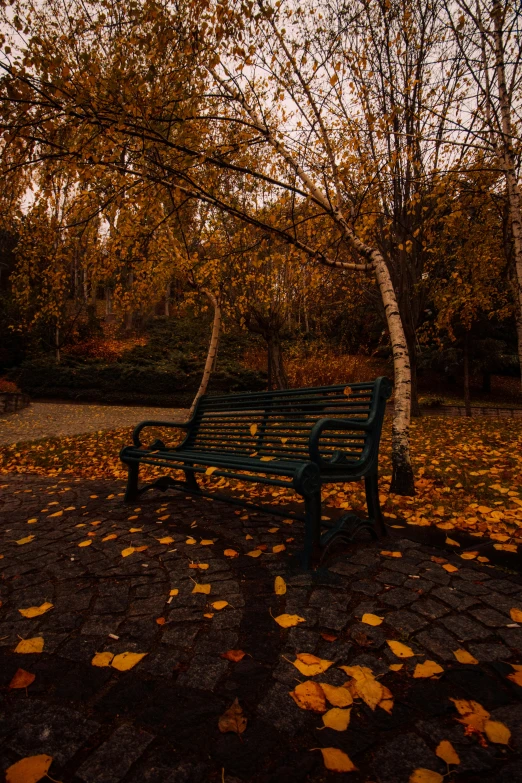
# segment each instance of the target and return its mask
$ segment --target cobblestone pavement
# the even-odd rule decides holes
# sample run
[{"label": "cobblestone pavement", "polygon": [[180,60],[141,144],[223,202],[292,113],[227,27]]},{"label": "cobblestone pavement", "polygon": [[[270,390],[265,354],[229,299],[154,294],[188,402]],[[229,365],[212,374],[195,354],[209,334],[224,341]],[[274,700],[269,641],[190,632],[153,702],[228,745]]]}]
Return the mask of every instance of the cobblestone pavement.
[{"label": "cobblestone pavement", "polygon": [[130,426],[135,426],[137,422],[147,419],[165,420],[169,421],[184,419],[188,411],[183,409],[124,406],[92,405],[87,404],[33,402],[26,408],[14,413],[0,417],[0,444],[9,444],[48,437],[68,436],[72,435]]},{"label": "cobblestone pavement", "polygon": [[[448,766],[433,753],[441,739],[450,740],[461,759],[445,781],[522,782],[522,689],[506,677],[522,659],[522,627],[514,627],[509,610],[522,607],[522,586],[517,576],[447,555],[459,570],[449,573],[434,558],[442,553],[413,541],[396,538],[357,548],[311,574],[292,569],[290,553],[302,540],[298,522],[287,526],[201,499],[149,493],[133,508],[122,504],[122,482],[47,479],[39,477],[2,476],[1,484],[0,679],[0,770],[25,757],[45,753],[53,758],[49,776],[64,783],[281,783],[330,780],[381,783],[407,783],[413,770],[420,767],[446,774]],[[303,677],[291,663],[296,652],[310,652],[341,665],[366,665],[394,695],[392,714],[355,701],[347,731],[322,728],[321,716],[298,708],[288,693]],[[451,699],[473,699],[511,730],[510,745],[492,744],[479,733],[466,733]],[[92,666],[93,654],[104,651],[148,653],[130,672]],[[318,747],[338,747],[347,753],[360,771],[347,774],[326,772]],[[243,736],[218,731],[218,717],[238,698],[249,723]],[[415,663],[436,660],[445,670],[435,679],[413,679]],[[42,636],[44,652],[29,654],[13,652],[19,640]],[[314,680],[341,686],[348,678],[335,664]],[[396,639],[413,647],[415,658],[395,658],[385,640]],[[299,614],[306,622],[285,631],[271,618],[282,613]],[[36,676],[26,690],[8,688],[19,667]],[[18,610],[48,602],[54,605],[46,614],[27,620]],[[480,663],[459,664],[451,651],[466,648]],[[274,595],[274,576],[284,576],[288,588],[285,596]],[[376,628],[359,621],[366,611],[385,618]],[[246,652],[237,664],[219,656],[232,648]],[[211,595],[193,594],[194,580],[211,585]],[[208,601],[227,600],[224,610],[209,612]],[[268,547],[257,559],[245,555],[260,543]],[[229,546],[241,553],[234,560],[223,556]],[[191,561],[209,564],[208,570],[189,569]],[[380,554],[383,549],[401,552],[401,558]],[[273,555],[272,546],[284,543],[287,550]],[[120,552],[131,545],[136,550],[126,558]],[[404,663],[400,672],[388,669],[392,663]],[[175,542],[161,544],[157,539],[170,535]],[[198,543],[212,538],[212,546]]]}]

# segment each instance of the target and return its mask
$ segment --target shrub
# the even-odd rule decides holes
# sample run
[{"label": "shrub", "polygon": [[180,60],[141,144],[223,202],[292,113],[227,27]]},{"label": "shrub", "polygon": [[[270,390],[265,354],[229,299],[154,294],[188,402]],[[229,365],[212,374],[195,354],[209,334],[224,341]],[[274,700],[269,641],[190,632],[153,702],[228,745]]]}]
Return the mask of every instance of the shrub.
[{"label": "shrub", "polygon": [[0,393],[19,393],[20,391],[17,385],[13,382],[4,378],[0,378]]}]

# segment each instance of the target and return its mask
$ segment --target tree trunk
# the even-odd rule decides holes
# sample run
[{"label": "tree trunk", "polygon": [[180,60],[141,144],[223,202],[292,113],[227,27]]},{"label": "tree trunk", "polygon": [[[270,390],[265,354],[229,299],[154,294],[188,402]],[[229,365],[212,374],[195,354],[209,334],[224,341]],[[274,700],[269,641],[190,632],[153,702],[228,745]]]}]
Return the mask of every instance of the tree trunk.
[{"label": "tree trunk", "polygon": [[277,389],[286,389],[289,385],[288,378],[285,371],[280,339],[278,335],[272,333],[266,337],[268,353],[268,361],[270,369],[271,383],[270,388],[274,387]]},{"label": "tree trunk", "polygon": [[203,292],[210,301],[214,309],[214,316],[210,342],[202,378],[199,388],[191,405],[188,417],[190,419],[194,412],[198,401],[206,392],[216,358],[220,331],[221,327],[221,312],[218,298],[212,292],[203,288]]},{"label": "tree trunk", "polygon": [[519,364],[521,369],[521,385],[522,383],[522,209],[520,191],[517,176],[516,158],[513,146],[513,141],[510,100],[506,84],[505,63],[505,55],[502,25],[502,7],[499,0],[494,0],[491,14],[494,22],[495,32],[494,36],[495,44],[495,71],[497,83],[502,129],[502,154],[510,211],[511,227],[514,249],[516,276],[517,331]]},{"label": "tree trunk", "polygon": [[464,398],[465,413],[467,417],[471,417],[470,392],[470,383],[469,360],[469,331],[467,330],[464,337],[464,345],[463,376]]}]

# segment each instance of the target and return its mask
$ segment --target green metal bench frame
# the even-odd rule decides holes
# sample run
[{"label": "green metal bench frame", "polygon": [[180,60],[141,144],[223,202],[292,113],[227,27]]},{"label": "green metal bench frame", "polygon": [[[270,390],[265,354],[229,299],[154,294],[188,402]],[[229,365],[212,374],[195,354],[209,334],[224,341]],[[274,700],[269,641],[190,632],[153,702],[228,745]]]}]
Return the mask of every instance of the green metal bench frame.
[{"label": "green metal bench frame", "polygon": [[[393,387],[387,378],[379,377],[373,382],[331,386],[201,397],[190,421],[182,422],[142,421],[133,431],[133,445],[122,448],[119,456],[129,470],[125,502],[135,502],[142,493],[154,488],[164,491],[171,488],[284,517],[305,521],[305,538],[302,563],[305,568],[316,565],[323,550],[339,538],[350,541],[369,535],[375,538],[386,533],[379,501],[378,484],[378,453],[387,400]],[[204,474],[211,467],[216,469],[211,476],[294,489],[304,500],[304,514],[269,505],[251,503],[242,499],[200,488],[196,474]],[[325,484],[357,481],[364,478],[368,519],[362,519],[350,512],[334,522],[321,517],[321,487]],[[186,430],[186,436],[180,446],[168,447],[159,439],[146,448],[139,438],[146,427],[179,428]],[[140,463],[184,471],[185,479],[163,476],[149,484],[138,487]]]}]

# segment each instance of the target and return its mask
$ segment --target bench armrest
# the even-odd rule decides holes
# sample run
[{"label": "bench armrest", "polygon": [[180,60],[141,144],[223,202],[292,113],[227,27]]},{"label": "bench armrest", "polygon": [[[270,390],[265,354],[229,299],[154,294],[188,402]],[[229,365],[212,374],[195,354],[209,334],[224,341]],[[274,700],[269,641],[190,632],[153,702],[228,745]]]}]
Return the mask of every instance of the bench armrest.
[{"label": "bench armrest", "polygon": [[[309,453],[312,461],[321,466],[330,466],[342,461],[342,452],[338,452],[332,459],[328,461],[323,459],[319,450],[321,434],[326,430],[359,430],[368,432],[372,429],[373,423],[371,419],[365,421],[345,419],[323,418],[318,421],[311,430],[309,441]],[[358,463],[366,457],[365,448]]]},{"label": "bench armrest", "polygon": [[138,448],[142,446],[139,436],[142,430],[147,427],[152,426],[170,427],[183,429],[187,429],[191,426],[191,421],[183,422],[169,422],[153,420],[146,420],[137,425],[133,432],[132,439],[133,437],[133,444]]}]

